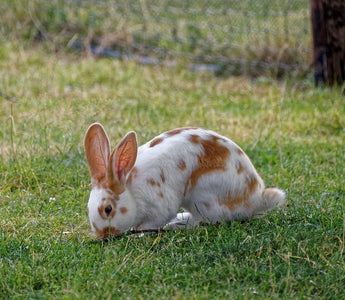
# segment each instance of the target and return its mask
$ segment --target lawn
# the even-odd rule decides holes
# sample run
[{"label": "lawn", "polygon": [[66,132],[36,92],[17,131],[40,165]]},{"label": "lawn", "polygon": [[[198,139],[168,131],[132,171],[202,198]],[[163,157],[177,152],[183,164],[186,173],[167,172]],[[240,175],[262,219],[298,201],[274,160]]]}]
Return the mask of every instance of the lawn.
[{"label": "lawn", "polygon": [[22,39],[49,42],[53,50],[64,48],[94,51],[100,55],[121,56],[125,57],[134,56],[139,60],[152,63],[165,58],[171,65],[176,57],[186,57],[195,64],[209,64],[221,75],[249,73],[256,76],[265,72],[279,77],[288,70],[295,75],[304,75],[311,65],[311,26],[309,2],[304,0],[220,0],[212,1],[200,0],[196,1],[164,0],[119,0],[115,1],[103,0],[80,0],[76,1],[66,0],[1,0],[0,10],[5,12],[0,20],[0,34],[14,33]]},{"label": "lawn", "polygon": [[[345,204],[344,175],[345,107],[341,89],[316,89],[310,79],[287,78],[279,81],[266,77],[250,78],[244,76],[219,78],[208,72],[191,72],[183,66],[143,66],[131,61],[100,59],[63,50],[55,52],[46,43],[36,44],[18,39],[1,38],[0,54],[0,298],[27,299],[118,299],[308,299],[313,298],[340,299],[345,297]],[[90,230],[86,208],[90,186],[89,173],[83,151],[83,138],[89,123],[100,121],[106,127],[113,147],[128,130],[135,130],[141,144],[163,131],[182,126],[198,126],[214,130],[232,139],[245,150],[268,186],[278,186],[286,191],[288,205],[279,210],[269,212],[265,217],[247,222],[206,226],[187,231],[154,233],[142,236],[127,234],[107,242],[97,240]]]},{"label": "lawn", "polygon": [[[266,298],[340,298],[345,295],[344,228],[344,136],[344,101],[339,90],[315,89],[310,82],[276,81],[266,78],[251,80],[245,77],[215,78],[211,73],[194,73],[181,68],[153,67],[141,66],[133,63],[48,52],[40,47],[28,47],[6,41],[0,51],[1,79],[0,90],[17,98],[16,103],[2,97],[1,106],[0,220],[1,224],[0,257],[0,293],[3,298],[86,298],[214,298],[251,298],[255,296]],[[106,243],[97,240],[90,232],[86,209],[88,194],[90,188],[88,171],[82,147],[83,138],[88,125],[96,120],[101,122],[107,127],[113,146],[125,132],[133,129],[137,131],[141,143],[161,132],[178,126],[195,125],[213,129],[233,139],[248,153],[268,186],[279,186],[287,191],[289,205],[280,210],[270,212],[266,217],[249,222],[218,226],[208,226],[185,232],[169,232],[144,236],[126,235]]]}]

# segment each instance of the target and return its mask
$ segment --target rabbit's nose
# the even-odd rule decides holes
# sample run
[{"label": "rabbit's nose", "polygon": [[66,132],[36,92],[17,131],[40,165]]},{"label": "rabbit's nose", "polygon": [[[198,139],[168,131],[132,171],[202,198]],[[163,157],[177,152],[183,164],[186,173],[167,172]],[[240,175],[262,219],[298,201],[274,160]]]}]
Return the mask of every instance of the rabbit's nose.
[{"label": "rabbit's nose", "polygon": [[109,216],[112,211],[112,207],[113,206],[109,205],[107,206],[106,206],[104,210],[106,215],[109,217]]}]

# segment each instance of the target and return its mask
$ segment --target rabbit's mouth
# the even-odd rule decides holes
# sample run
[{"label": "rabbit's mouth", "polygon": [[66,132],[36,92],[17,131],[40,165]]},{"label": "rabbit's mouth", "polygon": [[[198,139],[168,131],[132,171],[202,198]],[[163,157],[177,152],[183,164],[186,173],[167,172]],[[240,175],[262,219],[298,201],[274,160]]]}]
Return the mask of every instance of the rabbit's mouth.
[{"label": "rabbit's mouth", "polygon": [[92,223],[94,230],[94,231],[96,235],[99,239],[105,239],[110,236],[113,235],[118,235],[122,232],[116,228],[111,226],[110,225],[100,230],[94,222]]}]

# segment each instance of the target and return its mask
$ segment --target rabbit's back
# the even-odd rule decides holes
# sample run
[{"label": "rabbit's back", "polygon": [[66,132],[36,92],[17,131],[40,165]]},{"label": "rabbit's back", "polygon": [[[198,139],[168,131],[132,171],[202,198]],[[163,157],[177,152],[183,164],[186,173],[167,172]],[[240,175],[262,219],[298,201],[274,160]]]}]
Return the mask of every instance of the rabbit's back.
[{"label": "rabbit's back", "polygon": [[181,206],[194,214],[201,214],[215,221],[224,218],[228,219],[236,215],[242,215],[242,209],[246,216],[252,211],[250,207],[254,193],[261,194],[265,186],[249,159],[240,147],[229,139],[212,131],[196,128],[180,128],[163,133],[145,144],[138,149],[137,161],[129,177],[131,183],[134,177],[139,179],[132,186],[138,197],[144,197],[146,201],[154,201],[155,207],[165,209],[169,207],[173,208],[171,213],[172,217]]}]

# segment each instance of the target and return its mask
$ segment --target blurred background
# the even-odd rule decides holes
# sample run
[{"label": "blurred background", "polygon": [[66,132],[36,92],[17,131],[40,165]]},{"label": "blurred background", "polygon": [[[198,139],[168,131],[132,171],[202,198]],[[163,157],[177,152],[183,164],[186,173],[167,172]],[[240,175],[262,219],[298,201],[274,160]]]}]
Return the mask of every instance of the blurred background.
[{"label": "blurred background", "polygon": [[211,1],[201,0],[197,1],[161,0],[120,0],[116,1],[102,0],[51,0],[13,1],[1,0],[0,7],[2,14],[1,35],[13,38],[15,36],[28,41],[40,42],[45,41],[53,51],[64,49],[120,59],[133,59],[145,64],[162,64],[173,65],[182,61],[191,70],[209,70],[220,76],[245,74],[256,77],[262,75],[267,75],[279,78],[288,73],[293,76],[304,76],[311,70],[312,56],[312,39],[309,0],[221,0]]}]

